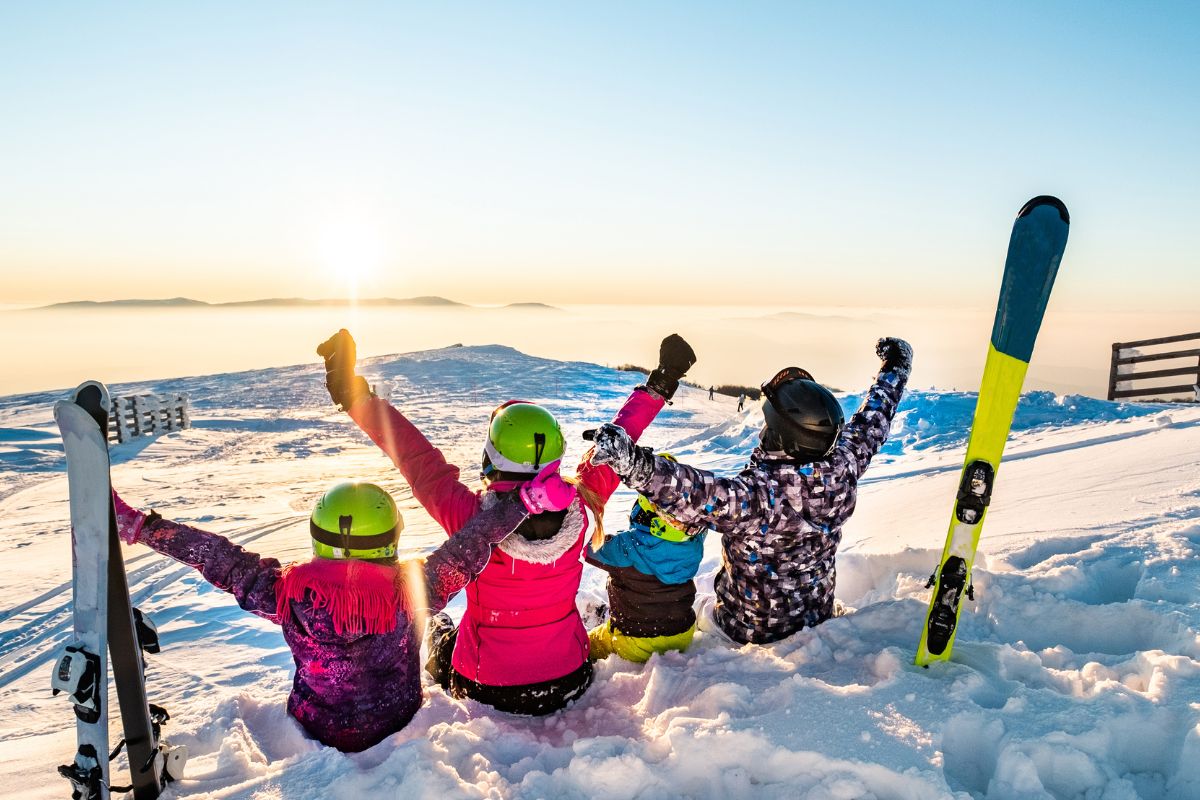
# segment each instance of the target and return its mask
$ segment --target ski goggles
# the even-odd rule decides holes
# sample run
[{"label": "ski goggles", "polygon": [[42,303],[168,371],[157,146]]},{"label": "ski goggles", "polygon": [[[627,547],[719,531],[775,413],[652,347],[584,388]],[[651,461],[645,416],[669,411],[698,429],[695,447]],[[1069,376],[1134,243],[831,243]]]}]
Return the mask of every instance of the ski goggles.
[{"label": "ski goggles", "polygon": [[513,399],[504,402],[494,408],[489,417],[489,422],[493,421],[500,412],[514,405],[534,405],[533,401],[530,401],[518,399]]},{"label": "ski goggles", "polygon": [[630,522],[631,526],[649,533],[657,538],[672,542],[684,542],[691,538],[685,530],[670,523],[655,507],[648,499],[640,494],[630,512]]},{"label": "ski goggles", "polygon": [[399,533],[399,525],[394,525],[386,531],[370,535],[352,535],[353,515],[340,515],[339,520],[339,532],[335,534],[322,528],[310,518],[310,535],[312,539],[327,546],[347,550],[366,551],[397,545]]},{"label": "ski goggles", "polygon": [[798,367],[787,367],[780,371],[768,381],[761,384],[761,390],[773,403],[777,390],[784,385],[797,380],[806,380],[816,382],[814,377],[808,371]]}]

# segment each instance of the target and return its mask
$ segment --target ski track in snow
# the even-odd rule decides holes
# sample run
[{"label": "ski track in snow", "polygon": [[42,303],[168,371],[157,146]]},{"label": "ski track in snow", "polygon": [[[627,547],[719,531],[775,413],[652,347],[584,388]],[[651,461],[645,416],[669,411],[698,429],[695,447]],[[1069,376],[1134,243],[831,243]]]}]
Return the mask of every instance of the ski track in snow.
[{"label": "ski track in snow", "polygon": [[[223,798],[435,797],[608,798],[1200,798],[1200,408],[1127,405],[1034,392],[1022,399],[973,574],[977,598],[964,609],[953,661],[925,670],[910,664],[929,594],[924,584],[942,546],[975,397],[965,393],[913,392],[904,401],[892,438],[868,473],[838,559],[838,594],[849,613],[771,646],[730,648],[702,632],[689,652],[657,656],[644,667],[609,658],[584,698],[563,712],[536,720],[505,715],[426,685],[427,701],[409,727],[363,754],[345,755],[311,742],[284,711],[292,659],[274,625],[245,613],[191,570],[136,546],[126,560],[134,599],[160,624],[163,653],[150,657],[149,696],[173,712],[167,735],[192,750],[187,776],[166,797]],[[407,555],[425,554],[443,538],[387,460],[328,403],[317,367],[303,366],[115,387],[119,390],[190,392],[195,429],[113,449],[114,482],[127,498],[285,560],[306,557],[305,519],[311,502],[330,483],[353,477],[377,481],[395,493],[406,517]],[[75,750],[70,708],[46,686],[52,655],[70,636],[66,482],[49,412],[55,394],[0,398],[0,508],[6,520],[5,558],[0,564],[0,777],[32,798],[64,796],[65,783],[52,773]],[[515,396],[547,403],[565,422],[570,458],[583,452],[579,432],[610,415],[639,377],[592,365],[534,359],[504,347],[471,347],[370,359],[363,369],[473,481],[487,413],[499,401]],[[758,434],[758,412],[734,413],[734,401],[686,389],[647,434],[647,444],[728,475],[739,469]],[[718,537],[711,535],[699,580],[701,596],[710,592],[720,557]],[[603,574],[587,567],[579,604],[604,600]],[[608,526],[622,524],[633,494],[624,489],[611,501]]]}]

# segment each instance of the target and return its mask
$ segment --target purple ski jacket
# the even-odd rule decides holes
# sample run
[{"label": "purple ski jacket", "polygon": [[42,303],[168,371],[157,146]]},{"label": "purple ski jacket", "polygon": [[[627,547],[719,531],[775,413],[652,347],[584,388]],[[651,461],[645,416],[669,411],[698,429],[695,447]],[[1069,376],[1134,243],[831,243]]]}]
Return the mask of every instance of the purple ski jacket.
[{"label": "purple ski jacket", "polygon": [[288,566],[246,550],[223,537],[141,512],[119,516],[120,531],[127,542],[136,531],[136,541],[198,570],[209,583],[232,594],[242,608],[279,624],[297,665],[287,710],[314,738],[348,753],[364,750],[404,727],[421,705],[420,625],[427,614],[441,610],[453,595],[476,577],[488,562],[493,548],[526,519],[527,510],[516,500],[494,504],[471,519],[426,559],[390,564],[318,559]]}]

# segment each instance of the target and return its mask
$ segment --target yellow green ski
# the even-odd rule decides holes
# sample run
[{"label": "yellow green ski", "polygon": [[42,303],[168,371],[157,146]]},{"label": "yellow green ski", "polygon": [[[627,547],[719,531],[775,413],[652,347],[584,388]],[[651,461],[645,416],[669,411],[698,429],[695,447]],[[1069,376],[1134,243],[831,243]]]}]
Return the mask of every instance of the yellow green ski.
[{"label": "yellow green ski", "polygon": [[990,344],[952,518],[940,562],[930,579],[929,587],[934,589],[914,663],[924,666],[950,658],[964,595],[973,598],[971,573],[981,531],[991,499],[992,490],[1032,352],[1065,247],[1069,228],[1069,214],[1064,204],[1053,196],[1038,196],[1024,205],[1013,226]]}]

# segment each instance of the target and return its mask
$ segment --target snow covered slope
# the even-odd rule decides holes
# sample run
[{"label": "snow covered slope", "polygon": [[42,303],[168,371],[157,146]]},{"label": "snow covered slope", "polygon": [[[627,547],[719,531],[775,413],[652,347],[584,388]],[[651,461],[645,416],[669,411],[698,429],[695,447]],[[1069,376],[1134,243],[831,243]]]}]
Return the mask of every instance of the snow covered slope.
[{"label": "snow covered slope", "polygon": [[[976,572],[977,602],[966,606],[953,662],[925,670],[910,665],[928,595],[924,583],[943,540],[975,397],[960,393],[918,393],[906,399],[892,440],[869,472],[840,555],[838,593],[850,613],[772,646],[732,649],[701,633],[689,653],[657,657],[644,667],[611,659],[598,665],[596,684],[573,708],[541,720],[508,716],[427,686],[427,702],[408,728],[365,753],[348,756],[310,742],[283,711],[292,661],[277,631],[198,579],[194,572],[136,546],[125,553],[135,600],[158,620],[164,652],[151,660],[151,697],[171,709],[170,738],[191,747],[188,777],[171,796],[226,798],[428,797],[1101,798],[1199,798],[1200,784],[1200,408],[1124,405],[1037,392],[1024,398],[997,486]],[[114,480],[128,498],[286,560],[305,557],[308,506],[328,484],[351,477],[377,481],[395,492],[409,524],[402,541],[410,555],[429,551],[443,535],[416,505],[388,461],[326,399],[316,366],[159,382],[193,396],[195,429],[114,449]],[[74,751],[69,706],[47,690],[50,656],[69,632],[67,509],[61,450],[50,420],[51,394],[0,398],[0,586],[0,784],[31,799],[66,796],[53,768]],[[566,422],[571,456],[583,452],[579,432],[611,414],[639,376],[594,366],[534,359],[504,347],[470,347],[372,359],[363,370],[471,477],[477,468],[487,412],[510,396],[545,402]],[[647,443],[702,466],[729,472],[740,467],[757,434],[757,410],[736,414],[733,401],[685,389],[647,435]],[[708,594],[719,557],[717,537],[711,535],[699,585]],[[603,598],[603,575],[587,568],[580,602]],[[620,526],[633,497],[625,490],[613,499],[606,523]]]}]

